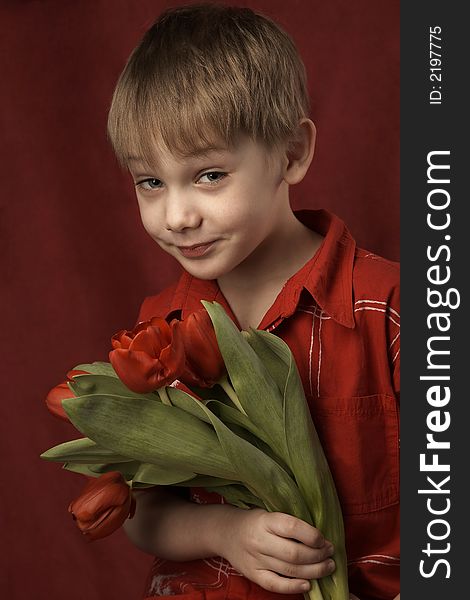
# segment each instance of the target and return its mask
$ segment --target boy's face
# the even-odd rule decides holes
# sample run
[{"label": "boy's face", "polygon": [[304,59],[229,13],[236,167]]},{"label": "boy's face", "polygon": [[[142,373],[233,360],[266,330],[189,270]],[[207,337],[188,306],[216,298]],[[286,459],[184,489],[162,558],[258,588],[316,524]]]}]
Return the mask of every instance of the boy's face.
[{"label": "boy's face", "polygon": [[246,137],[234,149],[223,149],[185,158],[178,158],[170,154],[159,153],[153,168],[144,167],[144,163],[136,159],[130,162],[129,169],[136,186],[136,192],[143,224],[146,230],[162,249],[176,258],[186,271],[200,279],[217,279],[249,261],[256,260],[257,252],[275,243],[277,233],[281,230],[289,206],[287,185],[282,178],[283,165],[279,155],[278,160],[269,162],[268,150]]}]

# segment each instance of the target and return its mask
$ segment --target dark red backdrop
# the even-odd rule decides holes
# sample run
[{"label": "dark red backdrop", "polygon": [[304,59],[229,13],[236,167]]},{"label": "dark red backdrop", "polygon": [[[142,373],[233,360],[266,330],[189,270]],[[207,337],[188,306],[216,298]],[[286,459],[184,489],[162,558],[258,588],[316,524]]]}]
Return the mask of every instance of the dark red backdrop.
[{"label": "dark red backdrop", "polygon": [[[79,362],[106,359],[111,334],[134,323],[142,297],[159,290],[177,275],[177,268],[146,235],[140,223],[130,181],[117,167],[105,136],[106,114],[114,84],[128,54],[162,8],[179,3],[153,0],[77,0],[3,1],[1,7],[0,75],[1,87],[1,251],[3,371],[0,448],[2,463],[0,512],[2,516],[0,597],[15,599],[76,600],[138,599],[151,558],[132,547],[121,530],[104,541],[86,545],[66,512],[68,503],[80,492],[83,479],[37,458],[46,448],[76,436],[74,429],[50,416],[42,403],[47,390],[63,378],[66,371]],[[277,19],[295,38],[308,68],[314,118],[318,127],[318,148],[308,178],[291,193],[296,207],[328,207],[344,218],[361,245],[388,257],[398,259],[399,109],[399,26],[398,1],[380,0],[253,0],[244,4],[260,9]]]}]

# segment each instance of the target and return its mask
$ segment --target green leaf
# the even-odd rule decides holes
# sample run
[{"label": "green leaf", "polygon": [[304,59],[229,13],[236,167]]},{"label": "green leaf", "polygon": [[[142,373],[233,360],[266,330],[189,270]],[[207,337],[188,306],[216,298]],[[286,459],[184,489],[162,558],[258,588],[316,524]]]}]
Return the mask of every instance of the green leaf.
[{"label": "green leaf", "polygon": [[128,462],[132,459],[115,452],[97,444],[89,438],[81,438],[63,443],[52,448],[41,454],[41,458],[52,461],[57,462],[96,464],[107,462]]},{"label": "green leaf", "polygon": [[69,383],[69,387],[71,387],[76,397],[88,395],[107,395],[134,398],[146,398],[151,400],[160,401],[158,394],[154,393],[140,394],[132,391],[124,385],[120,379],[107,375],[95,374],[93,375],[81,375],[74,377],[72,382]]},{"label": "green leaf", "polygon": [[258,427],[245,415],[235,408],[217,400],[208,400],[205,405],[225,423],[235,424],[245,429],[250,432],[255,436],[265,441],[268,443],[267,439],[269,439],[265,432]]},{"label": "green leaf", "polygon": [[256,496],[250,492],[247,488],[242,485],[236,484],[216,487],[205,486],[208,492],[215,492],[221,495],[231,504],[244,509],[248,509],[254,506],[266,509],[265,504]]},{"label": "green leaf", "polygon": [[[105,375],[114,377],[119,378],[112,366],[109,362],[94,362],[89,364],[87,363],[77,365],[73,370],[82,370],[88,373],[98,375]],[[81,377],[81,375],[77,375],[76,377]]]},{"label": "green leaf", "polygon": [[284,460],[285,454],[283,443],[282,397],[277,384],[272,378],[256,353],[219,304],[202,301],[213,323],[220,349],[233,387],[244,410],[255,426],[264,432],[264,439]]},{"label": "green leaf", "polygon": [[[314,524],[335,547],[335,555],[336,569],[334,575],[318,580],[324,599],[345,600],[349,598],[347,582],[347,566],[343,522],[341,509],[332,475],[315,428],[305,396],[300,376],[291,351],[285,342],[276,336],[266,332],[252,330],[250,334],[251,342],[263,356],[272,368],[287,373],[283,395],[283,404],[285,443],[288,451],[288,461],[303,496],[307,501]],[[261,350],[264,345],[266,350]]]},{"label": "green leaf", "polygon": [[192,487],[215,488],[232,484],[237,482],[233,480],[228,480],[223,478],[219,478],[203,475],[198,475],[189,481],[180,483],[174,485],[181,486]]},{"label": "green leaf", "polygon": [[177,471],[173,469],[164,468],[155,464],[141,463],[140,466],[132,478],[136,482],[157,485],[169,485],[180,484],[189,480],[192,480],[197,474],[189,471]]},{"label": "green leaf", "polygon": [[152,484],[140,483],[141,482],[132,481],[131,485],[132,489],[149,489],[153,487],[156,487]]},{"label": "green leaf", "polygon": [[175,406],[169,406],[144,398],[129,399],[103,395],[95,395],[63,400],[63,406],[71,421],[79,430],[99,444],[129,458],[180,471],[188,471],[230,479],[234,479],[233,469],[221,450],[218,440],[211,426],[194,416]]},{"label": "green leaf", "polygon": [[77,463],[71,463],[67,462],[63,464],[62,468],[69,471],[85,475],[91,477],[97,477],[100,475],[91,469],[92,465]]},{"label": "green leaf", "polygon": [[228,406],[216,400],[209,400],[206,405],[212,412],[236,434],[244,439],[256,447],[278,463],[291,477],[292,473],[287,465],[271,447],[264,432],[254,425],[247,416],[243,414],[238,410],[230,406]]},{"label": "green leaf", "polygon": [[210,425],[210,420],[204,411],[199,407],[204,403],[200,400],[193,397],[179,389],[168,386],[166,390],[173,406],[177,407],[195,417]]},{"label": "green leaf", "polygon": [[90,470],[98,474],[103,474],[112,471],[117,471],[121,472],[125,479],[128,480],[132,479],[139,468],[141,463],[138,461],[126,461],[128,462],[111,463],[92,465],[90,466]]},{"label": "green leaf", "polygon": [[140,463],[136,461],[130,461],[128,462],[92,464],[68,463],[63,464],[63,468],[70,471],[83,474],[88,476],[97,477],[104,473],[112,471],[119,471],[127,481],[131,480],[138,468]]},{"label": "green leaf", "polygon": [[245,338],[265,366],[269,373],[276,383],[281,394],[284,395],[286,381],[289,371],[290,358],[283,352],[283,348],[278,346],[272,338],[279,340],[284,344],[281,339],[274,335],[261,330],[250,329],[250,331],[242,332]]},{"label": "green leaf", "polygon": [[220,401],[226,404],[232,405],[232,404],[228,396],[221,386],[217,384],[209,388],[200,388],[196,386],[191,385],[190,388],[192,392],[204,401],[215,399]]},{"label": "green leaf", "polygon": [[[186,396],[196,403],[199,411],[204,411],[212,423],[228,462],[232,465],[235,475],[232,479],[237,479],[245,485],[247,489],[260,499],[269,510],[287,512],[311,523],[310,514],[302,497],[294,482],[278,463],[270,458],[257,448],[230,430],[209,408],[186,393]],[[173,404],[173,397],[186,392],[173,388],[168,388],[168,393]]]}]

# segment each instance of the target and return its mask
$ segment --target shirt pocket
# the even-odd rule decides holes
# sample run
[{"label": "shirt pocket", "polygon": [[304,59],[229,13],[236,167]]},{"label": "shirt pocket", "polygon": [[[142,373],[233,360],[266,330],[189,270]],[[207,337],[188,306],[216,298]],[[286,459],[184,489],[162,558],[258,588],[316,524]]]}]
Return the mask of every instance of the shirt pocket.
[{"label": "shirt pocket", "polygon": [[334,478],[344,515],[363,514],[385,508],[399,502],[399,422],[398,403],[394,397],[384,394],[376,394],[368,396],[341,398],[327,398],[309,399],[314,422]]}]

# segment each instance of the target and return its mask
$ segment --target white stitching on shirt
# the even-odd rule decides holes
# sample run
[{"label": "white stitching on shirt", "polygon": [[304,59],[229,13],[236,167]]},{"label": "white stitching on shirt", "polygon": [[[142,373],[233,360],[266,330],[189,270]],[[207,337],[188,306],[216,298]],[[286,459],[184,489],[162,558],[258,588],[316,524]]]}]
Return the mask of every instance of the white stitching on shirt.
[{"label": "white stitching on shirt", "polygon": [[312,314],[312,322],[311,335],[309,353],[309,382],[310,394],[313,395],[312,378],[312,357],[314,338],[315,313],[313,311]]},{"label": "white stitching on shirt", "polygon": [[380,304],[386,306],[387,309],[399,318],[400,318],[400,314],[395,310],[389,306],[388,306],[386,302],[382,301],[366,299],[362,299],[364,300],[359,300],[355,302],[355,306],[356,304],[365,303]]},{"label": "white stitching on shirt", "polygon": [[222,587],[230,576],[242,576],[242,574],[232,567],[229,562],[222,557],[215,557],[208,559],[204,559],[203,562],[211,569],[216,571],[217,578],[211,583],[204,582],[202,585],[200,581],[181,582],[180,589],[183,594],[186,590],[187,586],[210,588],[216,589]]},{"label": "white stitching on shirt", "polygon": [[322,351],[321,338],[321,334],[322,320],[323,310],[321,310],[320,317],[320,321],[318,333],[319,341],[319,359],[318,364],[317,385],[317,394],[319,398],[320,396],[320,375],[321,367]]},{"label": "white stitching on shirt", "polygon": [[[354,309],[354,312],[367,310],[371,311],[375,311],[385,313],[387,312],[387,310],[373,307],[362,307]],[[389,315],[387,315],[388,319],[392,321],[393,323],[399,327],[400,327],[400,324],[396,321]]]},{"label": "white stitching on shirt", "polygon": [[399,336],[400,338],[400,330],[392,341],[389,347],[389,349],[391,349],[393,345],[398,338]]},{"label": "white stitching on shirt", "polygon": [[393,561],[400,561],[400,557],[388,555],[378,554],[370,554],[372,555],[367,555],[361,556],[349,562],[355,562],[361,560],[372,558],[384,558],[389,559]]},{"label": "white stitching on shirt", "polygon": [[[387,566],[400,566],[400,558],[395,556],[386,555],[380,554],[373,554],[371,555],[362,556],[354,560],[348,561],[348,564],[361,563],[368,563],[379,564]],[[377,560],[381,558],[387,561],[381,560]]]},{"label": "white stitching on shirt", "polygon": [[[319,318],[318,334],[319,342],[318,361],[317,384],[317,395],[320,396],[320,382],[322,355],[321,333],[322,321],[331,319],[331,317],[324,314],[324,312],[317,304],[304,306],[299,304],[298,308],[298,312],[303,312],[312,315],[312,325],[310,341],[308,364],[309,364],[309,380],[310,394],[313,395],[312,376],[312,366],[314,339],[314,327],[315,317]],[[390,321],[400,328],[400,323],[395,320],[389,313],[393,313],[399,320],[401,315],[384,301],[365,299],[355,301],[355,305],[367,303],[372,304],[376,304],[384,306],[386,308],[381,308],[369,306],[360,306],[354,309],[354,312],[363,311],[374,311],[384,313]],[[389,349],[391,349],[400,336],[400,330],[390,344]],[[399,348],[391,361],[394,363],[400,352]]]},{"label": "white stitching on shirt", "polygon": [[401,563],[393,563],[380,561],[371,559],[366,559],[368,560],[352,561],[347,564],[360,563],[372,563],[377,564],[394,567],[399,567]]}]

